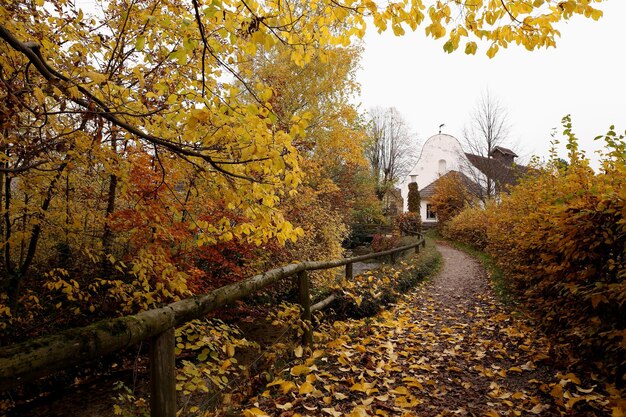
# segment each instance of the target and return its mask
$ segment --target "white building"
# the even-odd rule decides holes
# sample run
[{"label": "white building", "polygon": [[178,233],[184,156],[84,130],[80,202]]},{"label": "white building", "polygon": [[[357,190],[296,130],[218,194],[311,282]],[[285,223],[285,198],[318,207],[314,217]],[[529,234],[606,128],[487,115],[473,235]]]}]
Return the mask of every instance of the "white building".
[{"label": "white building", "polygon": [[400,185],[401,192],[405,203],[405,211],[407,210],[408,200],[408,184],[411,182],[417,182],[420,193],[421,200],[420,215],[424,223],[436,223],[436,218],[433,212],[430,210],[429,195],[423,195],[423,190],[436,181],[440,177],[452,170],[461,172],[463,167],[466,163],[465,154],[459,141],[451,135],[443,134],[438,134],[429,138],[424,144],[418,159],[414,167]]},{"label": "white building", "polygon": [[475,182],[477,190],[486,190],[485,184],[488,176],[495,185],[491,192],[506,192],[510,186],[516,183],[519,176],[527,172],[527,167],[515,165],[514,159],[518,156],[509,149],[496,146],[488,157],[479,156],[465,153],[459,141],[453,136],[446,134],[438,134],[429,138],[424,144],[416,164],[400,185],[401,194],[404,200],[404,211],[408,210],[408,183],[417,182],[421,200],[420,213],[423,223],[436,223],[436,216],[430,209],[430,198],[433,194],[436,181],[441,177],[452,171],[460,172],[470,181]]}]

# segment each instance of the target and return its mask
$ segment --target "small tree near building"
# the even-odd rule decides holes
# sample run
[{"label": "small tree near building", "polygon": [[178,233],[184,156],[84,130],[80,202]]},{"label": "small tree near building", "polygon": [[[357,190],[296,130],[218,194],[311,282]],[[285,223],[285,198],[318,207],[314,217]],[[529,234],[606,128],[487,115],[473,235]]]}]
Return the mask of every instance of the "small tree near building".
[{"label": "small tree near building", "polygon": [[409,183],[408,204],[408,212],[397,217],[395,223],[402,234],[407,235],[412,235],[421,232],[420,198],[420,197],[416,181],[411,183]]},{"label": "small tree near building", "polygon": [[380,201],[388,191],[393,189],[396,183],[408,173],[417,157],[415,136],[411,131],[408,123],[397,109],[376,107],[369,111],[370,120],[368,126],[369,143],[365,151],[377,183],[377,194]]},{"label": "small tree near building", "polygon": [[437,216],[439,229],[443,228],[447,222],[463,210],[467,206],[472,205],[475,198],[472,190],[476,185],[468,178],[464,174],[454,171],[452,171],[436,181],[434,194],[431,198],[431,207]]},{"label": "small tree near building", "polygon": [[[481,185],[472,190],[481,201],[485,202],[489,199],[497,196],[501,183],[510,182],[511,168],[513,161],[513,156],[517,157],[516,153],[502,146],[509,142],[510,134],[510,128],[508,112],[498,99],[487,90],[482,95],[472,113],[469,125],[465,127],[463,133],[464,147],[467,151],[467,164],[465,171],[474,182]],[[499,158],[499,149],[511,152],[504,158]]]},{"label": "small tree near building", "polygon": [[412,213],[420,213],[420,204],[421,204],[419,191],[418,190],[418,186],[416,182],[411,182],[408,186],[409,191],[408,192],[408,211]]}]

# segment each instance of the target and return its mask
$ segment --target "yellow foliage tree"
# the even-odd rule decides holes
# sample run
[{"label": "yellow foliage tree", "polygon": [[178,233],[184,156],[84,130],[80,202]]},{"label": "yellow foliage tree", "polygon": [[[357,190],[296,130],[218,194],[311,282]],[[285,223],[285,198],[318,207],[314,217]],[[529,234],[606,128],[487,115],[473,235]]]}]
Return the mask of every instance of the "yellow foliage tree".
[{"label": "yellow foliage tree", "polygon": [[465,208],[474,202],[476,194],[471,191],[478,186],[462,173],[455,171],[451,171],[436,180],[434,193],[431,199],[432,210],[437,214],[438,227],[442,228],[451,219],[458,214]]},{"label": "yellow foliage tree", "polygon": [[[272,100],[275,90],[267,80],[255,81],[254,67],[245,64],[255,55],[274,51],[277,45],[289,45],[288,56],[298,68],[317,60],[324,63],[334,58],[332,46],[346,46],[364,34],[369,21],[380,31],[390,28],[398,35],[422,25],[429,36],[447,39],[443,49],[450,52],[464,45],[466,53],[475,53],[480,40],[487,44],[489,57],[513,42],[529,49],[554,46],[558,21],[580,14],[597,20],[602,13],[593,5],[601,0],[478,2],[470,4],[415,1],[389,2],[383,7],[370,0],[265,1],[193,0],[186,2],[147,0],[114,0],[101,4],[102,9],[91,15],[65,0],[19,2],[10,0],[0,4],[0,136],[0,170],[3,182],[2,211],[3,289],[15,305],[23,280],[31,275],[36,260],[45,272],[50,259],[39,245],[56,248],[60,258],[68,256],[67,246],[75,245],[86,258],[124,269],[113,254],[115,244],[111,219],[118,209],[138,208],[136,221],[155,233],[146,243],[158,242],[159,232],[174,237],[163,225],[176,219],[193,232],[192,244],[202,245],[239,239],[259,245],[274,239],[282,243],[301,237],[303,231],[286,220],[278,202],[296,191],[303,178],[299,145],[307,142],[307,128],[315,115],[305,112],[280,121]],[[154,277],[168,276],[175,267],[163,246],[158,269],[150,256],[139,256],[130,268],[139,276],[146,270]],[[142,185],[153,187],[138,194],[136,180],[130,176],[135,158],[151,165],[150,180]],[[192,209],[211,199],[211,215],[204,221]],[[170,210],[157,216],[153,208],[162,205]]]}]

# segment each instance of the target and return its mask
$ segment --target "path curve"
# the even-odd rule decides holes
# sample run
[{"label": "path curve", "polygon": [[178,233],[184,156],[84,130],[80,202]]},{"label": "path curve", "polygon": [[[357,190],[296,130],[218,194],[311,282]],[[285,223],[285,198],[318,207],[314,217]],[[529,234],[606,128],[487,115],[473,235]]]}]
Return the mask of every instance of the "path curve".
[{"label": "path curve", "polygon": [[476,259],[456,249],[439,244],[436,249],[441,253],[443,260],[443,266],[441,271],[432,280],[430,285],[433,295],[440,304],[451,305],[457,306],[459,302],[465,305],[474,301],[474,299],[481,295],[488,294],[491,290],[489,286],[485,271]]},{"label": "path curve", "polygon": [[528,321],[513,317],[509,309],[498,301],[491,286],[486,272],[476,259],[463,252],[446,245],[438,244],[437,248],[443,257],[443,268],[434,278],[408,297],[407,304],[399,305],[398,309],[405,309],[409,305],[415,306],[410,318],[418,327],[432,329],[427,335],[432,344],[428,361],[435,371],[430,375],[437,386],[442,387],[418,408],[421,412],[434,415],[515,415],[517,411],[522,414],[559,415],[556,404],[541,391],[541,385],[548,382],[557,372],[552,367],[549,344],[545,337],[537,332]]}]

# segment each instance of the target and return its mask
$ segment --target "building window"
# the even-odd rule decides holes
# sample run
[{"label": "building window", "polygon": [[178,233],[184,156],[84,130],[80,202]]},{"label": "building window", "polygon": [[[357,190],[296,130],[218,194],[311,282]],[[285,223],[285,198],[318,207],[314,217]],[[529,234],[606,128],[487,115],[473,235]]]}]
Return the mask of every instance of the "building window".
[{"label": "building window", "polygon": [[447,171],[446,160],[442,159],[438,161],[439,167],[439,173],[440,175],[444,175]]},{"label": "building window", "polygon": [[427,204],[426,207],[426,218],[429,219],[436,219],[436,213],[432,210],[432,206],[431,204]]}]

